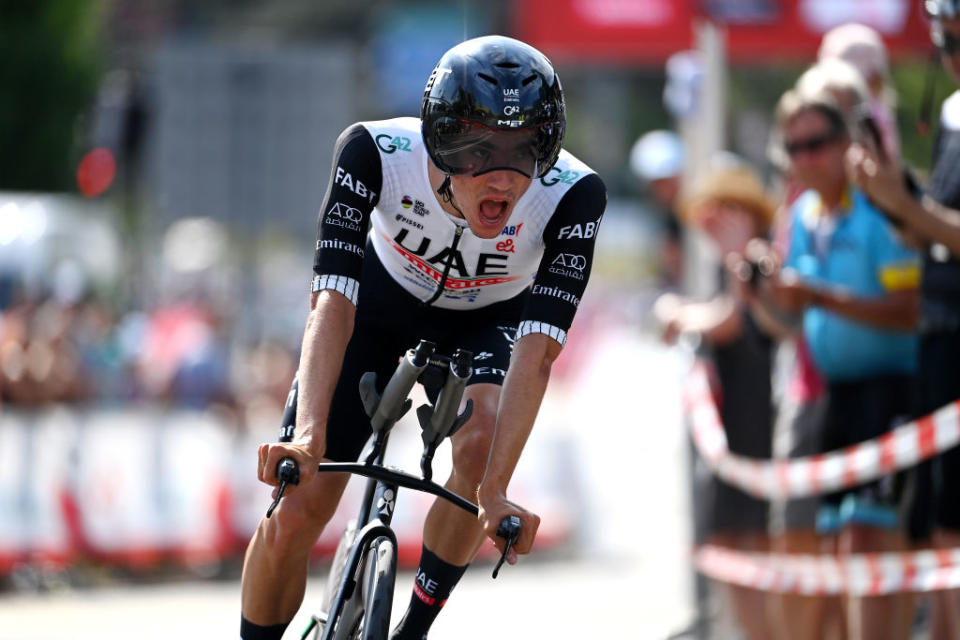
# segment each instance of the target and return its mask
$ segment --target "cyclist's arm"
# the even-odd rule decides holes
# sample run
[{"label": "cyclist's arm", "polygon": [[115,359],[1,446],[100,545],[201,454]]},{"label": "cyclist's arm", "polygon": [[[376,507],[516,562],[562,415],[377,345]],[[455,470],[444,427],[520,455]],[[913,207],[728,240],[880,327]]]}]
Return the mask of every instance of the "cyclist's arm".
[{"label": "cyclist's arm", "polygon": [[353,330],[355,305],[341,293],[326,289],[312,294],[311,309],[304,334],[298,373],[298,399],[296,421],[297,427],[296,442],[305,445],[314,458],[321,459],[325,452],[326,420],[348,342]]},{"label": "cyclist's arm", "polygon": [[532,333],[517,339],[501,397],[494,440],[489,457],[487,471],[478,493],[482,519],[487,533],[502,550],[502,542],[494,535],[498,524],[507,515],[520,515],[522,524],[521,534],[508,561],[515,562],[517,553],[527,553],[531,548],[539,522],[539,517],[508,501],[506,494],[508,485],[533,426],[549,380],[551,365],[561,351],[561,346],[556,340],[542,333]]},{"label": "cyclist's arm", "polygon": [[[549,380],[551,366],[561,350],[588,281],[596,236],[606,203],[605,187],[598,176],[591,174],[574,185],[561,200],[543,233],[545,249],[520,326],[501,396],[496,429],[485,476],[478,493],[485,529],[496,544],[495,530],[500,520],[507,515],[520,515],[523,529],[515,547],[517,553],[527,553],[532,545],[539,519],[506,499],[507,487],[532,428]],[[513,554],[508,561],[516,561]]]},{"label": "cyclist's arm", "polygon": [[295,442],[290,444],[261,445],[259,454],[260,480],[276,485],[275,468],[280,458],[290,455],[297,459],[303,485],[308,482],[316,470],[315,462],[325,454],[327,416],[348,341],[352,333],[355,309],[360,285],[367,230],[371,213],[377,203],[382,181],[382,170],[378,148],[363,125],[356,124],[345,130],[337,140],[330,178],[319,216],[310,310],[304,334],[298,376],[298,391]]}]

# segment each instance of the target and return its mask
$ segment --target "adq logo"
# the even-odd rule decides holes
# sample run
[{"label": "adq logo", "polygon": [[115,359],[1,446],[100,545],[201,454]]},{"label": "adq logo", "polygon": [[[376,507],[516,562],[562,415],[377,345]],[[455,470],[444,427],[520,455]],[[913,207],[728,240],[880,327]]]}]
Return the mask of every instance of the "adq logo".
[{"label": "adq logo", "polygon": [[566,268],[573,269],[579,272],[583,272],[586,267],[586,259],[583,255],[575,254],[569,254],[561,253],[556,257],[552,263],[553,266],[565,267]]},{"label": "adq logo", "polygon": [[354,224],[359,224],[362,219],[362,214],[359,209],[342,204],[344,203],[336,202],[328,212],[328,217],[336,217]]}]

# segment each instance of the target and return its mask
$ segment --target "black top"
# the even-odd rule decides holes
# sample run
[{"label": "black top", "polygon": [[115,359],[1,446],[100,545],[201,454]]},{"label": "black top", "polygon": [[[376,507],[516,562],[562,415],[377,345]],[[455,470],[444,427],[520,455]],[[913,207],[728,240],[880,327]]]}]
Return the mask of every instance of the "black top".
[{"label": "black top", "polygon": [[713,346],[710,350],[717,372],[722,392],[720,412],[730,450],[738,454],[761,458],[770,458],[773,416],[771,375],[774,345],[771,339],[758,328],[750,313],[742,311],[743,329],[740,336],[730,343],[720,346]]},{"label": "black top", "polygon": [[[953,127],[948,123],[957,122],[957,118],[943,117],[936,141],[934,168],[927,194],[937,202],[951,209],[960,209],[960,128]],[[944,261],[942,247],[934,247],[925,255],[922,291],[925,300],[938,302],[960,313],[960,257],[953,255]],[[960,107],[960,102],[956,99],[949,99],[944,110],[954,107]]]}]

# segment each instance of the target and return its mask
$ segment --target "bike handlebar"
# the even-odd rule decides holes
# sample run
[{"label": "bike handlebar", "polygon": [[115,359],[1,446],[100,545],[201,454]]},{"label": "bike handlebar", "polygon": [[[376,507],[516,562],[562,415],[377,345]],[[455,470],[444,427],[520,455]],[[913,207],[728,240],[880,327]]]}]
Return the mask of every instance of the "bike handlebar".
[{"label": "bike handlebar", "polygon": [[[461,496],[432,481],[398,470],[392,469],[375,464],[347,463],[318,463],[318,473],[348,472],[403,487],[428,493],[444,499],[475,516],[479,515],[479,507]],[[501,520],[495,534],[506,541],[503,551],[493,571],[492,577],[496,579],[500,569],[505,561],[510,550],[520,535],[521,521],[517,515],[510,515]],[[295,460],[286,456],[277,464],[277,477],[280,482],[276,497],[267,512],[266,517],[270,518],[278,505],[288,484],[299,484],[299,472]]]},{"label": "bike handlebar", "polygon": [[374,464],[350,463],[332,463],[318,463],[318,472],[347,472],[385,482],[431,494],[445,499],[475,516],[480,512],[478,506],[457,494],[434,482],[408,473]]}]

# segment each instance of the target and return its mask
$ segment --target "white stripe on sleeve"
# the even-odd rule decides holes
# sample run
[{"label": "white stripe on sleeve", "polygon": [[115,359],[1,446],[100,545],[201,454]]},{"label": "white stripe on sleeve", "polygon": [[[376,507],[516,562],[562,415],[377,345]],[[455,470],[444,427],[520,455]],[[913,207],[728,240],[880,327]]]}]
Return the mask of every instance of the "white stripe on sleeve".
[{"label": "white stripe on sleeve", "polygon": [[316,292],[327,289],[337,291],[341,293],[345,296],[356,306],[358,301],[358,296],[359,284],[357,280],[348,277],[335,275],[315,275],[312,282],[311,292]]},{"label": "white stripe on sleeve", "polygon": [[555,340],[562,346],[564,345],[567,337],[566,331],[552,325],[538,321],[527,320],[520,323],[516,335],[516,339],[519,339],[525,335],[536,333],[541,333],[547,335]]}]

